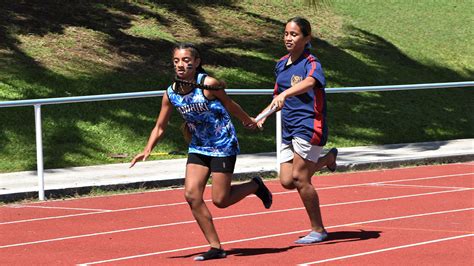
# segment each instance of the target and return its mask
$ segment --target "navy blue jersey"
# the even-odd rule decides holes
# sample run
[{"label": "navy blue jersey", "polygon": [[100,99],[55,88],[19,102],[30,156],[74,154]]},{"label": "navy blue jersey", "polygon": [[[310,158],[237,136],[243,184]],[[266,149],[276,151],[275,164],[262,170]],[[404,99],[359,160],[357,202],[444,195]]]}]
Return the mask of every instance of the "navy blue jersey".
[{"label": "navy blue jersey", "polygon": [[[192,138],[189,146],[188,153],[196,153],[216,157],[225,157],[235,155],[239,153],[239,146],[234,127],[229,114],[223,105],[218,99],[210,100],[206,98],[201,88],[195,88],[188,93],[183,95],[173,91],[172,86],[168,86],[167,93],[170,101],[180,113],[185,120],[192,134]],[[199,73],[196,81],[199,83],[205,78],[205,74]]]},{"label": "navy blue jersey", "polygon": [[294,137],[299,137],[309,142],[313,145],[324,146],[327,141],[326,108],[326,101],[325,88],[326,82],[321,64],[318,59],[307,50],[305,50],[301,57],[287,66],[289,55],[282,57],[277,63],[275,68],[276,80],[274,91],[274,96],[290,88],[294,85],[308,77],[314,77],[317,81],[316,86],[305,93],[287,98],[282,109],[282,142],[288,145]]}]

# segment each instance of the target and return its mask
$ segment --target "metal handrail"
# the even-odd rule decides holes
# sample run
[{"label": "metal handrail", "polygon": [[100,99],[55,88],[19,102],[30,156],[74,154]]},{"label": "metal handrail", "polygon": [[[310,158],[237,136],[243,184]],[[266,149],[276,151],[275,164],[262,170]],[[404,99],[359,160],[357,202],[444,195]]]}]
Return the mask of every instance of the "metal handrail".
[{"label": "metal handrail", "polygon": [[[5,101],[0,101],[0,107],[10,107],[29,106],[40,105],[63,104],[68,103],[89,102],[111,100],[131,99],[135,98],[160,97],[164,95],[164,90],[156,90],[154,91],[109,94],[82,96],[36,99]],[[326,93],[337,93],[360,92],[386,91],[407,90],[431,89],[444,88],[474,87],[474,81],[468,81],[464,82],[435,83],[421,84],[394,85],[374,86],[347,87],[333,88],[326,88]],[[273,89],[226,89],[227,94],[232,95],[270,95],[273,93]]]},{"label": "metal handrail", "polygon": [[[162,97],[165,91],[160,90],[158,91],[153,91],[126,93],[95,95],[71,97],[67,97],[6,101],[0,102],[0,108],[7,107],[34,106],[36,139],[37,157],[38,193],[39,200],[45,200],[44,189],[44,172],[41,119],[41,106],[46,105],[72,103],[87,102],[140,98],[153,97]],[[370,92],[379,91],[413,90],[426,89],[451,88],[474,87],[474,81],[468,81],[464,82],[435,83],[423,84],[394,85],[378,86],[347,87],[335,88],[326,88],[326,93]],[[227,89],[226,92],[231,95],[271,95],[274,91],[271,89]],[[276,137],[277,151],[279,150],[279,144],[281,141],[281,114],[277,111],[276,118]],[[277,152],[277,168],[278,170],[279,152]]]}]

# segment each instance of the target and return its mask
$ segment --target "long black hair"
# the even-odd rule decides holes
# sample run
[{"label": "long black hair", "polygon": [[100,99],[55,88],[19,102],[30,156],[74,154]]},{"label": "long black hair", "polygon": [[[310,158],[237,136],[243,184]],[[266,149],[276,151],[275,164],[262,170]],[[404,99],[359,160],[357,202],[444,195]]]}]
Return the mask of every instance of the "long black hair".
[{"label": "long black hair", "polygon": [[296,23],[299,27],[301,31],[305,37],[311,35],[311,26],[309,21],[304,18],[297,16],[296,17],[290,18],[287,22],[286,24],[292,22]]},{"label": "long black hair", "polygon": [[186,49],[190,51],[192,56],[195,58],[197,58],[201,59],[199,64],[196,69],[197,73],[207,73],[202,66],[202,59],[200,51],[197,46],[192,43],[188,43],[185,42],[181,43],[176,44],[172,50],[173,55],[176,49],[177,50]]}]

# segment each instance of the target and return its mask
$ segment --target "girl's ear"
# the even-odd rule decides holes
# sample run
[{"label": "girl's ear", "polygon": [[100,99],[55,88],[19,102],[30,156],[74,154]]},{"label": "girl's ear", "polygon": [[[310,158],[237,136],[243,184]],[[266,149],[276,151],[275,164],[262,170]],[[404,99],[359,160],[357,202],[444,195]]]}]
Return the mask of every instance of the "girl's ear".
[{"label": "girl's ear", "polygon": [[201,62],[201,59],[200,58],[196,58],[195,60],[196,64],[195,63],[196,67],[200,66]]}]

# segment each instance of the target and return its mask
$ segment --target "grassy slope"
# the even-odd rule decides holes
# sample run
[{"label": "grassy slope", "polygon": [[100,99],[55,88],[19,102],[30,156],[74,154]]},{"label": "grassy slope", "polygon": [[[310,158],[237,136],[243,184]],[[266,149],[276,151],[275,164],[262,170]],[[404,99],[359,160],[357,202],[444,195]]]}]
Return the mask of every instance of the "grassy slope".
[{"label": "grassy slope", "polygon": [[[345,65],[352,65],[352,76],[346,73],[337,79],[340,85],[401,84],[474,80],[474,48],[471,44],[473,40],[473,27],[468,10],[472,8],[472,4],[467,1],[391,1],[387,2],[335,1],[334,7],[345,19],[345,38],[336,44],[343,52],[339,61]],[[472,114],[473,93],[471,89],[433,90],[427,91],[356,94],[334,97],[335,108],[351,116],[350,120],[339,116],[340,112],[335,113],[335,142],[339,138],[352,142],[349,135],[355,135],[353,141],[365,143],[396,143],[472,137],[474,121]],[[348,102],[358,103],[348,106]],[[340,124],[349,126],[339,128]]]},{"label": "grassy slope", "polygon": [[[86,0],[70,5],[51,0],[36,4],[0,4],[0,43],[0,100],[6,100],[59,97],[165,89],[171,76],[170,49],[175,41],[194,41],[203,48],[206,67],[211,73],[226,80],[231,88],[273,88],[273,63],[285,52],[281,44],[281,33],[285,21],[296,14],[308,17],[314,26],[315,52],[323,62],[330,87],[472,80],[474,71],[472,43],[472,27],[464,26],[469,22],[469,1],[422,1],[417,4],[394,1],[387,3],[373,3],[369,1],[335,1],[329,10],[301,8],[297,1],[125,1],[110,5]],[[344,146],[436,140],[472,137],[473,127],[472,106],[473,95],[469,88],[434,91],[343,94],[329,95],[330,146]],[[160,98],[74,104],[43,107],[45,168],[51,168],[128,161],[109,158],[110,153],[134,154],[143,148],[159,109]],[[33,107],[0,109],[0,172],[35,169],[35,163]],[[274,150],[273,118],[264,131],[255,134],[244,131],[236,120],[243,153],[248,153]],[[175,112],[165,139],[154,151],[187,150],[179,132],[180,118]],[[240,96],[234,98],[251,114],[255,114],[270,100],[268,96]]]}]

